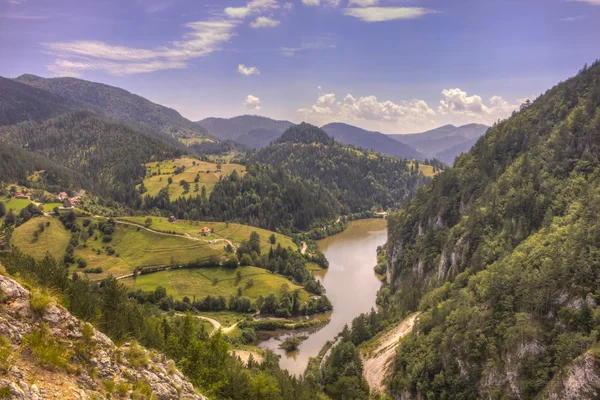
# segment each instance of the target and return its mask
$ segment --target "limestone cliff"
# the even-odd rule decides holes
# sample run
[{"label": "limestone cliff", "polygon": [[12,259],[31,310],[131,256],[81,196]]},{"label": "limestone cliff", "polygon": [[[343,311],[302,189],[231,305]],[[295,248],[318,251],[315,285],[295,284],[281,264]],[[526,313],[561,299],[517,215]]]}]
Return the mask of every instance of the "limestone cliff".
[{"label": "limestone cliff", "polygon": [[134,343],[118,347],[105,335],[74,317],[49,294],[34,287],[30,291],[14,280],[0,275],[0,398],[21,399],[103,399],[114,398],[151,399],[176,399],[205,400],[176,368],[173,362],[161,354],[149,351]]}]

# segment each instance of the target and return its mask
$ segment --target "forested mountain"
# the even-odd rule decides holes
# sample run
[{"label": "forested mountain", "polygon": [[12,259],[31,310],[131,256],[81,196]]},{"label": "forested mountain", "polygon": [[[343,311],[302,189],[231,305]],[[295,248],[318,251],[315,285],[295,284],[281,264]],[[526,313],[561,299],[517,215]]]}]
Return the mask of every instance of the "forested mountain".
[{"label": "forested mountain", "polygon": [[5,125],[10,125],[29,120],[39,121],[62,114],[78,107],[82,107],[82,104],[74,100],[23,84],[10,79],[0,77],[0,126]]},{"label": "forested mountain", "polygon": [[[79,111],[64,114],[41,123],[27,121],[14,125],[0,128],[0,141],[11,143],[33,153],[38,154],[64,167],[82,174],[89,180],[88,184],[99,194],[109,196],[113,199],[133,206],[139,197],[135,187],[145,175],[145,169],[142,164],[154,160],[159,160],[180,155],[181,151],[169,144],[142,133],[130,127],[98,116],[90,112]],[[26,158],[19,162],[24,163],[29,159],[36,159],[35,156],[23,153]],[[40,161],[39,165],[46,166]],[[50,167],[44,169],[54,170]]]},{"label": "forested mountain", "polygon": [[132,125],[143,132],[172,142],[175,137],[206,136],[205,131],[196,124],[181,116],[177,111],[154,103],[140,96],[131,93],[123,89],[107,85],[74,78],[44,78],[29,74],[25,74],[13,79],[17,82],[50,92],[54,95],[70,99],[78,103],[77,110],[90,110],[110,118]]},{"label": "forested mountain", "polygon": [[408,159],[418,159],[422,160],[426,158],[424,155],[410,146],[392,138],[379,132],[369,131],[350,125],[342,123],[331,123],[320,128],[340,142],[364,148],[373,150],[380,153]]},{"label": "forested mountain", "polygon": [[322,184],[296,176],[281,168],[256,164],[249,164],[246,175],[242,178],[235,171],[227,177],[216,184],[208,200],[200,195],[190,198],[180,198],[172,202],[169,199],[168,190],[163,190],[155,197],[144,196],[141,210],[161,210],[168,215],[172,214],[181,219],[239,222],[287,234],[305,230],[333,222],[341,212],[342,207],[336,198]]},{"label": "forested mountain", "polygon": [[288,128],[282,136],[269,146],[260,150],[249,156],[249,161],[284,167],[293,173],[306,179],[315,179],[327,188],[335,195],[342,205],[344,213],[355,213],[369,210],[374,207],[387,209],[400,206],[403,202],[411,198],[419,187],[429,180],[404,160],[386,156],[347,146],[336,141],[321,129],[305,123]]},{"label": "forested mountain", "polygon": [[489,127],[485,125],[477,124],[469,124],[458,127],[451,125],[446,125],[423,133],[409,134],[399,134],[387,135],[394,139],[410,146],[421,152],[428,158],[436,158],[442,160],[451,165],[455,157],[459,155],[466,150],[470,149],[469,144],[474,144],[477,138],[483,135]]},{"label": "forested mountain", "polygon": [[400,345],[390,386],[392,396],[406,398],[523,398],[598,398],[598,343],[600,328],[599,251],[600,241],[600,61],[565,82],[551,89],[508,119],[493,126],[470,152],[459,157],[453,168],[445,171],[424,188],[402,211],[390,218],[387,250],[388,278],[393,292],[391,309],[400,315],[416,310],[423,312],[415,329]]},{"label": "forested mountain", "polygon": [[[266,138],[271,137],[277,132],[281,134],[288,128],[294,124],[292,122],[275,120],[270,118],[254,115],[243,115],[231,118],[218,118],[210,117],[197,122],[198,125],[203,127],[209,134],[219,139],[231,139],[236,140],[242,136],[248,134],[252,131],[258,131],[253,134],[254,140],[261,138],[261,145],[255,147],[263,147],[272,141]],[[248,143],[241,142],[243,145]],[[264,138],[261,134],[265,134]]]},{"label": "forested mountain", "polygon": [[[22,147],[4,142],[0,139],[0,182],[5,183],[16,183],[31,188],[42,188],[51,192],[56,192],[90,187],[89,182],[80,173],[59,164],[39,154],[26,151]],[[36,172],[44,169],[46,172],[40,175],[36,181],[29,178]]]},{"label": "forested mountain", "polygon": [[261,148],[266,146],[276,139],[281,136],[283,132],[277,130],[261,129],[254,129],[245,134],[242,135],[235,139],[236,142],[241,144],[251,149]]}]

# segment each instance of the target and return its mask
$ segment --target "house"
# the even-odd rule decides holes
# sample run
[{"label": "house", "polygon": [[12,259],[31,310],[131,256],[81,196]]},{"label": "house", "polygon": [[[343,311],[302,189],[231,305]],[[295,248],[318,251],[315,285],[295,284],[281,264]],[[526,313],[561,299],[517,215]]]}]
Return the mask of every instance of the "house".
[{"label": "house", "polygon": [[173,223],[177,220],[176,219],[174,216],[170,216],[168,219],[168,222]]},{"label": "house", "polygon": [[205,236],[209,236],[211,233],[211,229],[208,227],[203,227],[200,232],[201,235],[207,237]]},{"label": "house", "polygon": [[15,198],[18,199],[26,199],[30,198],[25,194],[19,193],[17,194],[16,194]]},{"label": "house", "polygon": [[68,194],[65,192],[60,192],[58,195],[58,199],[62,201],[63,200],[68,199]]}]

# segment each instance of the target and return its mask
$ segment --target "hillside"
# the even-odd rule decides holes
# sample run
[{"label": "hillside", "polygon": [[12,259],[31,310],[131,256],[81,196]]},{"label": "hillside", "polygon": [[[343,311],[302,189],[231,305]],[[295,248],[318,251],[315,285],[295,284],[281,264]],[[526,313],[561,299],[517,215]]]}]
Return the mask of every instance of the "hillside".
[{"label": "hillside", "polygon": [[240,136],[235,139],[236,142],[245,146],[251,149],[261,148],[266,146],[270,143],[276,139],[281,136],[282,132],[278,130],[264,129],[254,129],[245,134]]},{"label": "hillside", "polygon": [[413,134],[394,134],[389,136],[416,149],[422,153],[428,158],[436,158],[442,160],[451,165],[455,157],[459,155],[464,151],[468,151],[474,142],[488,130],[489,126],[478,124],[469,124],[458,127],[451,125],[446,125],[426,132]]},{"label": "hillside", "polygon": [[391,283],[392,301],[388,309],[400,316],[418,310],[423,312],[413,334],[402,340],[389,386],[392,396],[408,398],[524,398],[589,399],[598,397],[598,346],[599,319],[598,262],[600,200],[600,158],[600,62],[580,71],[578,75],[554,87],[507,120],[498,123],[448,170],[426,187],[400,212],[390,218],[387,251],[387,280]]},{"label": "hillside", "polygon": [[425,159],[424,155],[410,146],[392,138],[379,132],[369,131],[350,125],[342,123],[330,123],[320,128],[337,140],[343,143],[375,151],[384,154],[409,159]]},{"label": "hillside", "polygon": [[107,85],[74,78],[44,78],[34,75],[26,74],[18,77],[14,81],[49,92],[54,95],[69,99],[73,102],[79,103],[78,110],[84,109],[96,112],[106,117],[132,125],[143,132],[162,139],[171,141],[180,137],[206,137],[206,132],[197,125],[181,116],[177,111],[154,103],[140,96],[131,93],[123,89]]},{"label": "hillside", "polygon": [[146,173],[143,164],[152,160],[178,156],[181,152],[169,144],[142,133],[130,127],[98,116],[90,112],[79,111],[67,113],[40,123],[28,121],[15,125],[0,128],[0,141],[5,141],[21,147],[30,152],[38,154],[60,165],[83,175],[88,181],[88,185],[98,194],[107,196],[124,203],[133,204],[140,198],[134,186],[141,182]]},{"label": "hillside", "polygon": [[390,157],[356,148],[346,146],[337,142],[322,130],[306,123],[302,123],[289,129],[271,145],[258,151],[250,156],[250,161],[282,166],[293,173],[306,179],[315,179],[334,194],[343,207],[343,213],[356,213],[370,210],[374,207],[384,209],[397,207],[414,195],[420,186],[429,180],[410,167],[405,160]]},{"label": "hillside", "polygon": [[166,360],[162,354],[151,352],[135,344],[117,346],[102,333],[71,315],[51,294],[36,286],[30,291],[8,277],[0,275],[0,360],[0,368],[3,372],[0,382],[0,390],[4,398],[19,399],[53,398],[62,399],[87,398],[110,396],[137,398],[171,398],[204,400],[204,396],[197,394],[193,386],[175,366],[173,360]]},{"label": "hillside", "polygon": [[197,122],[197,124],[203,128],[211,135],[221,140],[230,139],[236,140],[242,136],[248,134],[252,131],[261,131],[253,134],[254,139],[259,141],[260,145],[255,147],[263,147],[271,141],[267,137],[271,137],[277,133],[281,134],[288,128],[294,124],[288,121],[280,121],[265,117],[253,115],[243,115],[231,118],[216,118],[210,117]]}]

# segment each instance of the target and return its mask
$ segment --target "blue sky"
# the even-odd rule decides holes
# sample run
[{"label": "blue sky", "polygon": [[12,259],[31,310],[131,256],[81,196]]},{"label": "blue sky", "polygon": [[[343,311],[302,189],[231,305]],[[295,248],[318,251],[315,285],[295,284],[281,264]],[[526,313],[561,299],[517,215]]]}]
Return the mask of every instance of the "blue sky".
[{"label": "blue sky", "polygon": [[228,117],[246,113],[319,124],[338,121],[388,133],[418,132],[447,123],[461,124],[471,122],[491,123],[507,116],[526,98],[533,98],[600,57],[600,0],[412,0],[193,0],[0,0],[0,76],[13,77],[28,72],[43,76],[75,76],[120,87],[175,109],[194,121],[208,116]]}]

